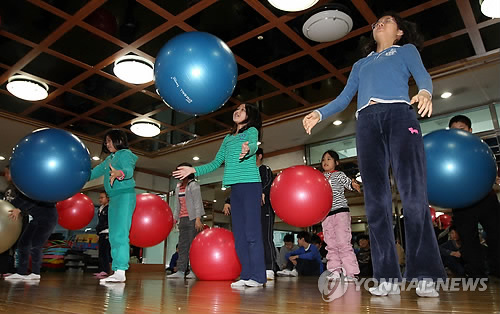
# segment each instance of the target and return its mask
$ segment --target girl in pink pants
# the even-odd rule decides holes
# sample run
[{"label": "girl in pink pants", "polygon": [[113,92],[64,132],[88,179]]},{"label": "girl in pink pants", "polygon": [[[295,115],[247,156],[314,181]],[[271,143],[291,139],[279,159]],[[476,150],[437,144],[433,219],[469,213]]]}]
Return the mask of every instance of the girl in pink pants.
[{"label": "girl in pink pants", "polygon": [[339,156],[335,151],[329,150],[322,155],[321,168],[325,177],[329,182],[331,186],[333,194],[332,208],[328,215],[322,223],[322,227],[324,236],[324,240],[327,245],[327,268],[331,273],[329,279],[340,279],[343,274],[345,281],[355,281],[355,275],[359,274],[359,268],[357,260],[351,244],[351,219],[346,199],[344,195],[344,189],[361,192],[359,184],[346,176],[344,172],[335,170],[339,164]]}]

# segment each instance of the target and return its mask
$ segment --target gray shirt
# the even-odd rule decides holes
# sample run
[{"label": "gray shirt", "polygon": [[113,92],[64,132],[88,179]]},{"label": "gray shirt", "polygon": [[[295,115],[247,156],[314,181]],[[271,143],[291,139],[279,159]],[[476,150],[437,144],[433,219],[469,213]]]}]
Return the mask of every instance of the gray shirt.
[{"label": "gray shirt", "polygon": [[[202,200],[200,186],[195,180],[190,180],[187,184],[185,191],[185,195],[186,205],[189,217],[189,220],[193,220],[197,218],[201,218],[205,213]],[[175,204],[174,209],[173,216],[175,220],[179,220],[180,204],[178,195],[179,197],[180,184],[177,184],[175,191]]]},{"label": "gray shirt", "polygon": [[281,247],[279,254],[278,261],[278,265],[280,268],[280,270],[282,270],[287,267],[286,266],[287,262],[288,262],[285,256],[288,253],[298,249],[298,247],[297,245],[293,245],[292,249],[288,250],[286,246]]}]

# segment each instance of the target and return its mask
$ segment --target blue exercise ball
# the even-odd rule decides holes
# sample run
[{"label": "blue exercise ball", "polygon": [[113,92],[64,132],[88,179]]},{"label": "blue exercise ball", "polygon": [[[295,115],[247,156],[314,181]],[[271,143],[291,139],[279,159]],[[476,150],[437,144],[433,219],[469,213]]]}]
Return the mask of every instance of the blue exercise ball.
[{"label": "blue exercise ball", "polygon": [[159,52],[156,58],[154,72],[157,91],[167,105],[177,111],[193,115],[200,115],[212,112],[223,106],[233,93],[237,80],[237,66],[234,56],[229,48],[222,40],[211,34],[202,32],[188,32],[176,36],[167,42]]},{"label": "blue exercise ball", "polygon": [[10,163],[10,170],[13,183],[19,190],[31,199],[47,202],[56,202],[64,200],[79,192],[90,177],[91,167],[90,154],[83,142],[76,136],[64,130],[46,128],[44,129],[36,130],[22,139],[14,148]]},{"label": "blue exercise ball", "polygon": [[423,138],[427,165],[427,190],[430,204],[446,208],[462,208],[471,205],[480,200],[491,190],[496,178],[496,163],[494,155],[490,148],[478,137],[468,132],[455,129],[440,130],[430,133]]}]

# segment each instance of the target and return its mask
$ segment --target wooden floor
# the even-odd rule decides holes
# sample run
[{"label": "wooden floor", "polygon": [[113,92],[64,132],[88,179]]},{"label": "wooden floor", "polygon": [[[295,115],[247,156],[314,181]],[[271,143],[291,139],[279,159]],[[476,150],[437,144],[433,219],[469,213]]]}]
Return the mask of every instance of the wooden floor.
[{"label": "wooden floor", "polygon": [[500,313],[500,281],[494,280],[488,282],[486,291],[474,291],[442,292],[439,298],[418,298],[414,290],[402,292],[400,296],[380,297],[373,297],[362,287],[356,290],[356,285],[349,284],[343,296],[330,302],[324,302],[318,289],[317,278],[278,278],[274,281],[270,281],[264,288],[244,288],[240,290],[231,289],[229,282],[188,281],[168,279],[161,273],[128,273],[126,284],[114,284],[102,285],[89,274],[79,273],[43,273],[41,282],[33,282],[0,280],[0,312],[15,313],[162,313],[297,313],[304,314],[335,313],[476,313]]}]

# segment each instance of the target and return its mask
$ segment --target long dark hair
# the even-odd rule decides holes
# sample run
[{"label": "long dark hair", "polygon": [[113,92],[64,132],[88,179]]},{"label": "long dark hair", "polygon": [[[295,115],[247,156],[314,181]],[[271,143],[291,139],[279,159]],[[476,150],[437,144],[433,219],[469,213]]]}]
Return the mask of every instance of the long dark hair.
[{"label": "long dark hair", "polygon": [[[419,51],[423,49],[423,36],[418,32],[416,24],[412,22],[402,19],[398,13],[393,11],[389,11],[381,15],[381,17],[386,16],[390,16],[394,18],[399,29],[403,31],[401,38],[394,43],[399,45],[412,44],[416,46]],[[365,37],[365,42],[362,47],[363,55],[367,55],[371,52],[376,50],[377,44],[373,36],[373,30],[367,40]]]},{"label": "long dark hair", "polygon": [[126,133],[122,130],[118,129],[112,129],[105,134],[104,137],[102,148],[102,152],[109,154],[110,152],[107,147],[106,144],[106,138],[108,137],[110,138],[112,142],[114,147],[117,151],[123,149],[128,149],[128,142]]},{"label": "long dark hair", "polygon": [[237,132],[237,124],[235,123],[231,131],[231,135],[232,134],[240,133],[254,126],[257,130],[259,135],[258,137],[260,141],[262,132],[261,130],[262,126],[261,115],[258,109],[255,105],[249,103],[245,103],[245,109],[247,117],[247,118],[244,122],[247,124]]}]

